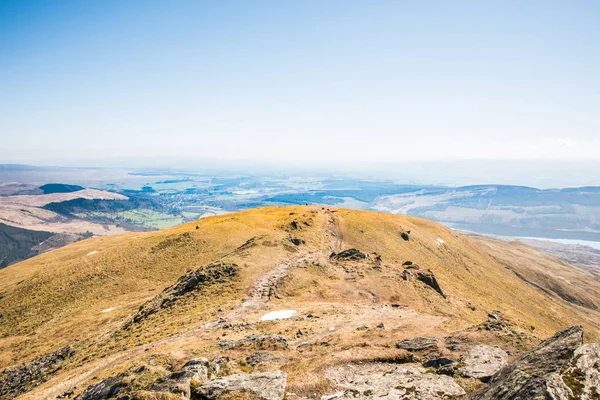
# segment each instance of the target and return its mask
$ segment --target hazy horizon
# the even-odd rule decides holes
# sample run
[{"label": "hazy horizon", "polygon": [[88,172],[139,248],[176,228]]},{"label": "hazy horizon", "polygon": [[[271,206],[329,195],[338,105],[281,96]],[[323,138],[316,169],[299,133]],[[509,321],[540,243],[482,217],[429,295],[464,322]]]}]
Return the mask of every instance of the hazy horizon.
[{"label": "hazy horizon", "polygon": [[214,158],[285,164],[320,163],[360,164],[473,159],[540,160],[598,160],[600,152],[600,46],[600,4],[596,2],[400,2],[311,1],[211,2],[176,1],[36,2],[7,1],[0,4],[0,133],[0,162],[151,157]]},{"label": "hazy horizon", "polygon": [[[219,176],[223,174],[243,175],[282,176],[313,176],[376,180],[387,180],[402,184],[429,185],[439,185],[453,187],[475,185],[514,185],[535,187],[541,189],[592,186],[600,186],[598,175],[600,168],[600,160],[557,161],[543,160],[465,160],[384,162],[340,163],[290,163],[281,164],[271,161],[259,162],[255,160],[228,160],[216,158],[206,158],[200,159],[176,157],[168,158],[134,158],[95,160],[64,160],[58,164],[54,162],[17,164],[21,165],[45,168],[59,171],[66,168],[98,170],[158,171],[170,175],[201,174]],[[0,173],[6,164],[0,161]],[[95,173],[88,178],[93,180]]]}]

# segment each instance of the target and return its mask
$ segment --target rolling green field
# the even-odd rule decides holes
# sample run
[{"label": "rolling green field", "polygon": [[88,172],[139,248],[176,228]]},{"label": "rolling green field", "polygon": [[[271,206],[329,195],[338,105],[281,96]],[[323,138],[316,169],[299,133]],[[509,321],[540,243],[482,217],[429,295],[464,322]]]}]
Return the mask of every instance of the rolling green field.
[{"label": "rolling green field", "polygon": [[155,229],[164,229],[176,226],[185,222],[183,217],[154,211],[149,209],[137,209],[122,212],[117,214],[120,217],[129,220],[138,225],[143,225]]}]

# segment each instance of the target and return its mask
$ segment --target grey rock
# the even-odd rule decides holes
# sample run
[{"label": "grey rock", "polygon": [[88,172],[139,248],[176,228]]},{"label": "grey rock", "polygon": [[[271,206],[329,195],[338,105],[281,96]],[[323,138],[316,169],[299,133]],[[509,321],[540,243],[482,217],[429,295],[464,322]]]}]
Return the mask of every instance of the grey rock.
[{"label": "grey rock", "polygon": [[419,337],[415,338],[407,339],[397,343],[396,346],[397,348],[402,349],[409,351],[417,351],[430,349],[437,348],[438,344],[438,339],[434,337]]},{"label": "grey rock", "polygon": [[559,385],[556,375],[570,367],[575,352],[582,343],[583,339],[583,328],[579,326],[574,326],[559,332],[519,358],[505,366],[492,377],[487,385],[472,394],[471,400],[500,399],[523,400],[548,399],[551,395],[558,396],[554,399],[564,399],[560,393],[565,391],[565,388]]},{"label": "grey rock", "polygon": [[423,363],[423,367],[427,368],[431,368],[438,369],[445,366],[455,363],[455,361],[445,357],[441,357],[439,358],[435,358],[427,361]]},{"label": "grey rock", "polygon": [[246,362],[252,367],[259,365],[268,363],[273,364],[287,361],[290,358],[277,356],[269,352],[263,351],[258,351],[246,357]]},{"label": "grey rock", "polygon": [[558,374],[552,374],[552,380],[548,383],[549,391],[556,399],[572,399],[574,398],[583,400],[600,399],[600,344],[586,344],[577,348],[570,363],[570,367]]},{"label": "grey rock", "polygon": [[204,399],[218,399],[222,396],[229,393],[246,393],[258,400],[282,400],[284,399],[287,376],[283,371],[269,371],[269,372],[250,374],[236,374],[212,380],[195,389],[194,393]]},{"label": "grey rock", "polygon": [[506,352],[500,349],[483,344],[478,344],[469,347],[467,351],[462,355],[459,364],[458,372],[465,377],[475,378],[486,382],[498,371],[507,364],[508,356]]},{"label": "grey rock", "polygon": [[182,398],[189,399],[191,395],[191,382],[194,381],[201,383],[205,382],[216,375],[215,369],[215,363],[211,363],[207,358],[196,358],[189,361],[183,366],[181,370],[175,372],[165,377],[159,379],[149,387],[152,391],[173,393],[182,396]]},{"label": "grey rock", "polygon": [[256,334],[237,341],[228,340],[217,343],[218,346],[223,349],[231,349],[243,347],[252,347],[261,350],[284,350],[288,348],[288,343],[286,338],[282,336],[269,334]]},{"label": "grey rock", "polygon": [[364,259],[368,258],[367,257],[367,255],[356,249],[352,248],[343,251],[339,253],[332,253],[330,256],[331,259],[340,260],[349,260],[356,261]]},{"label": "grey rock", "polygon": [[402,399],[413,400],[433,400],[449,398],[466,395],[465,391],[450,377],[429,373],[426,369],[418,367],[397,367],[391,370],[373,370],[368,366],[346,365],[328,372],[328,378],[342,390],[328,396],[323,396],[322,399],[363,399],[396,400]]},{"label": "grey rock", "polygon": [[211,366],[211,364],[208,359],[204,358],[196,358],[189,361],[183,366],[182,371],[188,375],[189,375],[190,379],[200,382],[206,381],[212,374],[214,370]]},{"label": "grey rock", "polygon": [[103,380],[96,384],[88,386],[80,395],[76,397],[76,400],[107,400],[116,397],[117,395],[125,385],[121,380],[125,377],[122,375],[118,375]]},{"label": "grey rock", "polygon": [[416,277],[417,275],[417,279],[433,289],[437,292],[444,298],[446,298],[446,296],[442,290],[437,280],[432,271],[428,270],[424,272],[417,272]]}]

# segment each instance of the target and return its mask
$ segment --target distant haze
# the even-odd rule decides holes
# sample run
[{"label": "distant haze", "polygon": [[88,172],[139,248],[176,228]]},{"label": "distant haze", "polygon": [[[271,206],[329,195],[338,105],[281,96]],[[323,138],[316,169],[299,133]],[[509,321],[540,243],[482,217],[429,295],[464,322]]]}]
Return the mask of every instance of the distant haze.
[{"label": "distant haze", "polygon": [[[77,2],[56,0],[51,2],[10,0],[0,3],[0,162],[59,163],[75,159],[94,163],[106,159],[201,159],[242,160],[310,167],[322,163],[358,169],[363,165],[449,160],[599,160],[600,148],[600,2],[586,1],[565,2],[389,1],[127,1]],[[595,176],[570,175],[581,184],[596,183]],[[565,168],[557,167],[565,182],[570,180]],[[503,168],[492,168],[501,177]]]}]

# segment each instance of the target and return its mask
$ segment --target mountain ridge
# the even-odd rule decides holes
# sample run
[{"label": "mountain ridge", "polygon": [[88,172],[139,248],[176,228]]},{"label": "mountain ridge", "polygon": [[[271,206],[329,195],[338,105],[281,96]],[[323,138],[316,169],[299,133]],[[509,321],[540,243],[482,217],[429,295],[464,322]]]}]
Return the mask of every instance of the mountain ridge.
[{"label": "mountain ridge", "polygon": [[[281,335],[296,349],[278,356],[287,357],[288,389],[295,393],[323,393],[332,389],[331,384],[320,380],[319,365],[364,359],[404,357],[400,350],[390,351],[399,340],[432,335],[446,342],[478,339],[519,353],[570,324],[584,323],[589,340],[598,340],[600,330],[596,294],[587,292],[588,302],[567,300],[583,298],[579,287],[561,297],[554,291],[539,290],[548,280],[533,281],[523,266],[511,266],[473,240],[439,224],[419,218],[317,206],[265,207],[208,218],[163,231],[125,234],[85,240],[0,270],[0,367],[31,360],[65,346],[73,346],[75,353],[47,383],[24,394],[21,398],[41,398],[89,382],[93,376],[111,376],[144,358],[149,353],[174,359],[174,365],[194,356],[214,357],[225,352],[238,360],[247,347],[256,346],[243,338],[253,334]],[[259,322],[268,312],[292,309],[297,317],[279,321]],[[231,350],[219,347],[225,333]],[[306,349],[315,357],[303,357],[304,342],[311,343]],[[136,319],[136,312],[155,310]],[[235,273],[223,274],[220,265]]]}]

